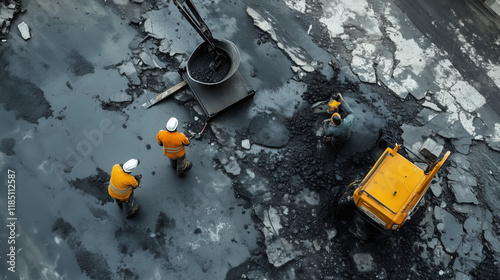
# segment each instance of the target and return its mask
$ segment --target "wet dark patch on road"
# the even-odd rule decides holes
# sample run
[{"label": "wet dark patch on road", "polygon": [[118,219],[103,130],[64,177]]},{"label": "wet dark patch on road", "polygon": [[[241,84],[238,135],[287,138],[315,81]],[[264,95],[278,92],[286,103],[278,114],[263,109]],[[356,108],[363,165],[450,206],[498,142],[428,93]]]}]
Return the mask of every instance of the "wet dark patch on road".
[{"label": "wet dark patch on road", "polygon": [[158,240],[164,245],[166,244],[167,232],[170,229],[172,229],[176,227],[176,223],[174,219],[173,218],[169,218],[164,212],[160,212],[156,223],[155,232],[156,239]]},{"label": "wet dark patch on road", "polygon": [[101,169],[97,167],[97,174],[81,179],[79,178],[69,182],[69,183],[73,188],[78,189],[93,197],[97,198],[101,205],[103,205],[108,202],[112,202],[113,200],[108,193],[108,186],[110,178],[110,175]]},{"label": "wet dark patch on road", "polygon": [[0,77],[2,77],[2,82],[0,85],[0,103],[4,103],[4,108],[8,111],[16,111],[17,117],[25,120],[31,123],[38,123],[38,119],[43,117],[48,118],[53,116],[53,111],[50,104],[45,98],[44,91],[28,80],[24,80],[14,76],[11,76],[9,72],[2,68],[0,68]]},{"label": "wet dark patch on road", "polygon": [[167,260],[168,256],[164,246],[157,241],[152,233],[138,230],[127,225],[127,226],[117,229],[115,233],[115,238],[119,244],[119,248],[122,254],[127,254],[132,255],[136,252],[141,251],[148,251],[156,258],[162,257],[160,258]]},{"label": "wet dark patch on road", "polygon": [[62,218],[58,218],[54,223],[51,230],[62,237],[67,243],[70,248],[75,252],[76,260],[82,272],[85,272],[90,279],[111,279],[111,272],[105,257],[97,253],[90,252],[85,248],[81,246],[82,241],[79,238],[75,228],[69,223]]},{"label": "wet dark patch on road", "polygon": [[67,58],[67,61],[70,67],[70,70],[77,76],[83,76],[87,74],[94,73],[95,69],[92,63],[91,63],[83,56],[75,50],[72,50],[69,54]]},{"label": "wet dark patch on road", "polygon": [[157,218],[156,228],[155,230],[157,233],[163,231],[167,229],[171,229],[175,228],[176,224],[175,220],[173,218],[169,218],[164,212],[160,212],[158,219]]},{"label": "wet dark patch on road", "polygon": [[74,227],[63,219],[62,218],[58,218],[54,223],[52,227],[52,231],[58,234],[65,240],[69,238],[71,234],[75,233],[76,231]]},{"label": "wet dark patch on road", "polygon": [[0,151],[6,154],[7,155],[14,155],[15,153],[13,149],[14,148],[16,144],[15,139],[11,138],[5,138],[0,141]]},{"label": "wet dark patch on road", "polygon": [[134,272],[127,268],[123,269],[124,268],[120,269],[118,273],[119,277],[119,279],[133,280],[137,280],[141,278],[140,277],[134,273]]},{"label": "wet dark patch on road", "polygon": [[290,133],[286,127],[283,119],[284,118],[277,114],[262,114],[254,117],[250,123],[249,129],[249,133],[252,141],[258,144],[269,147],[278,148],[285,146],[288,142],[290,137]]},{"label": "wet dark patch on road", "polygon": [[93,216],[98,219],[103,220],[107,220],[108,216],[109,216],[108,212],[100,208],[95,207],[91,206],[90,205],[89,209]]},{"label": "wet dark patch on road", "polygon": [[76,251],[76,256],[77,262],[81,270],[86,273],[87,276],[92,279],[111,279],[112,274],[104,256],[96,253],[93,253],[84,248],[78,248]]}]

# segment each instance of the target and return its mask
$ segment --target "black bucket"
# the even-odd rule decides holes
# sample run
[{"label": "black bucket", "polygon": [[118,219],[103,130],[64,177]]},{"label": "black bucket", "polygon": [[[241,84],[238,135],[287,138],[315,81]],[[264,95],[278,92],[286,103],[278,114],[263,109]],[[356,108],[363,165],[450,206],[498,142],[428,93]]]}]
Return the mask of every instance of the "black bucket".
[{"label": "black bucket", "polygon": [[[240,54],[238,49],[235,44],[230,41],[223,39],[219,40],[215,39],[213,41],[217,52],[224,57],[220,66],[217,71],[224,71],[222,76],[218,79],[214,80],[197,78],[201,75],[196,71],[200,66],[200,60],[201,58],[205,59],[206,55],[210,53],[208,44],[204,42],[197,47],[188,59],[186,68],[189,78],[198,83],[206,85],[217,85],[229,79],[238,69],[240,62]],[[209,70],[210,68],[209,63],[203,64],[207,73],[214,72]]]}]

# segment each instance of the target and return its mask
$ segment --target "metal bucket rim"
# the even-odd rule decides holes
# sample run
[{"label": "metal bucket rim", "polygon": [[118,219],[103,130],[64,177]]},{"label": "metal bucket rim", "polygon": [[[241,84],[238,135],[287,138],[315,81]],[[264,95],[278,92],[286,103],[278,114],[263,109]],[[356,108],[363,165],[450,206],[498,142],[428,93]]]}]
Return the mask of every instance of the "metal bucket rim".
[{"label": "metal bucket rim", "polygon": [[192,57],[198,50],[207,45],[207,43],[203,42],[196,47],[189,57],[186,64],[186,71],[190,79],[198,83],[206,85],[217,85],[222,83],[232,77],[239,67],[240,61],[240,54],[239,50],[236,45],[232,42],[228,40],[224,39],[214,39],[214,43],[216,48],[220,48],[220,43],[222,43],[230,46],[234,53],[233,55],[223,48],[222,49],[227,52],[230,57],[231,61],[231,68],[226,77],[220,81],[213,83],[203,82],[193,78],[191,75],[189,68],[190,63],[189,63]]}]

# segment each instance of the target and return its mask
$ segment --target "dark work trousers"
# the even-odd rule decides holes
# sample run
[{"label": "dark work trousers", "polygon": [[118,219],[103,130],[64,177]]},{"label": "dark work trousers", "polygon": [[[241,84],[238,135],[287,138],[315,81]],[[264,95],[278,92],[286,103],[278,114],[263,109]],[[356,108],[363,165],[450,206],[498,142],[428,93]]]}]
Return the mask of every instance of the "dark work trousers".
[{"label": "dark work trousers", "polygon": [[115,199],[115,200],[118,205],[123,211],[124,214],[126,218],[129,218],[135,214],[139,209],[139,205],[135,203],[134,197],[133,196],[134,192],[132,190],[132,192],[128,199],[124,201],[118,200],[120,199]]},{"label": "dark work trousers", "polygon": [[169,157],[170,162],[170,166],[176,170],[176,174],[179,176],[184,176],[187,172],[192,167],[192,163],[191,162],[186,160],[186,158],[185,153],[184,155],[176,159],[170,159]]}]

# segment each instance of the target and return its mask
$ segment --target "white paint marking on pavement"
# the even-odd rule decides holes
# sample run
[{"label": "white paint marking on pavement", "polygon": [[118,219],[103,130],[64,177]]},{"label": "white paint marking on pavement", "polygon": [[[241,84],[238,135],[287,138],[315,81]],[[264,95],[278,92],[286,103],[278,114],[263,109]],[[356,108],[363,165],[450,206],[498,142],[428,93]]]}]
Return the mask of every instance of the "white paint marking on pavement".
[{"label": "white paint marking on pavement", "polygon": [[290,8],[298,11],[302,13],[305,13],[306,9],[306,1],[304,0],[284,0],[286,5]]}]

